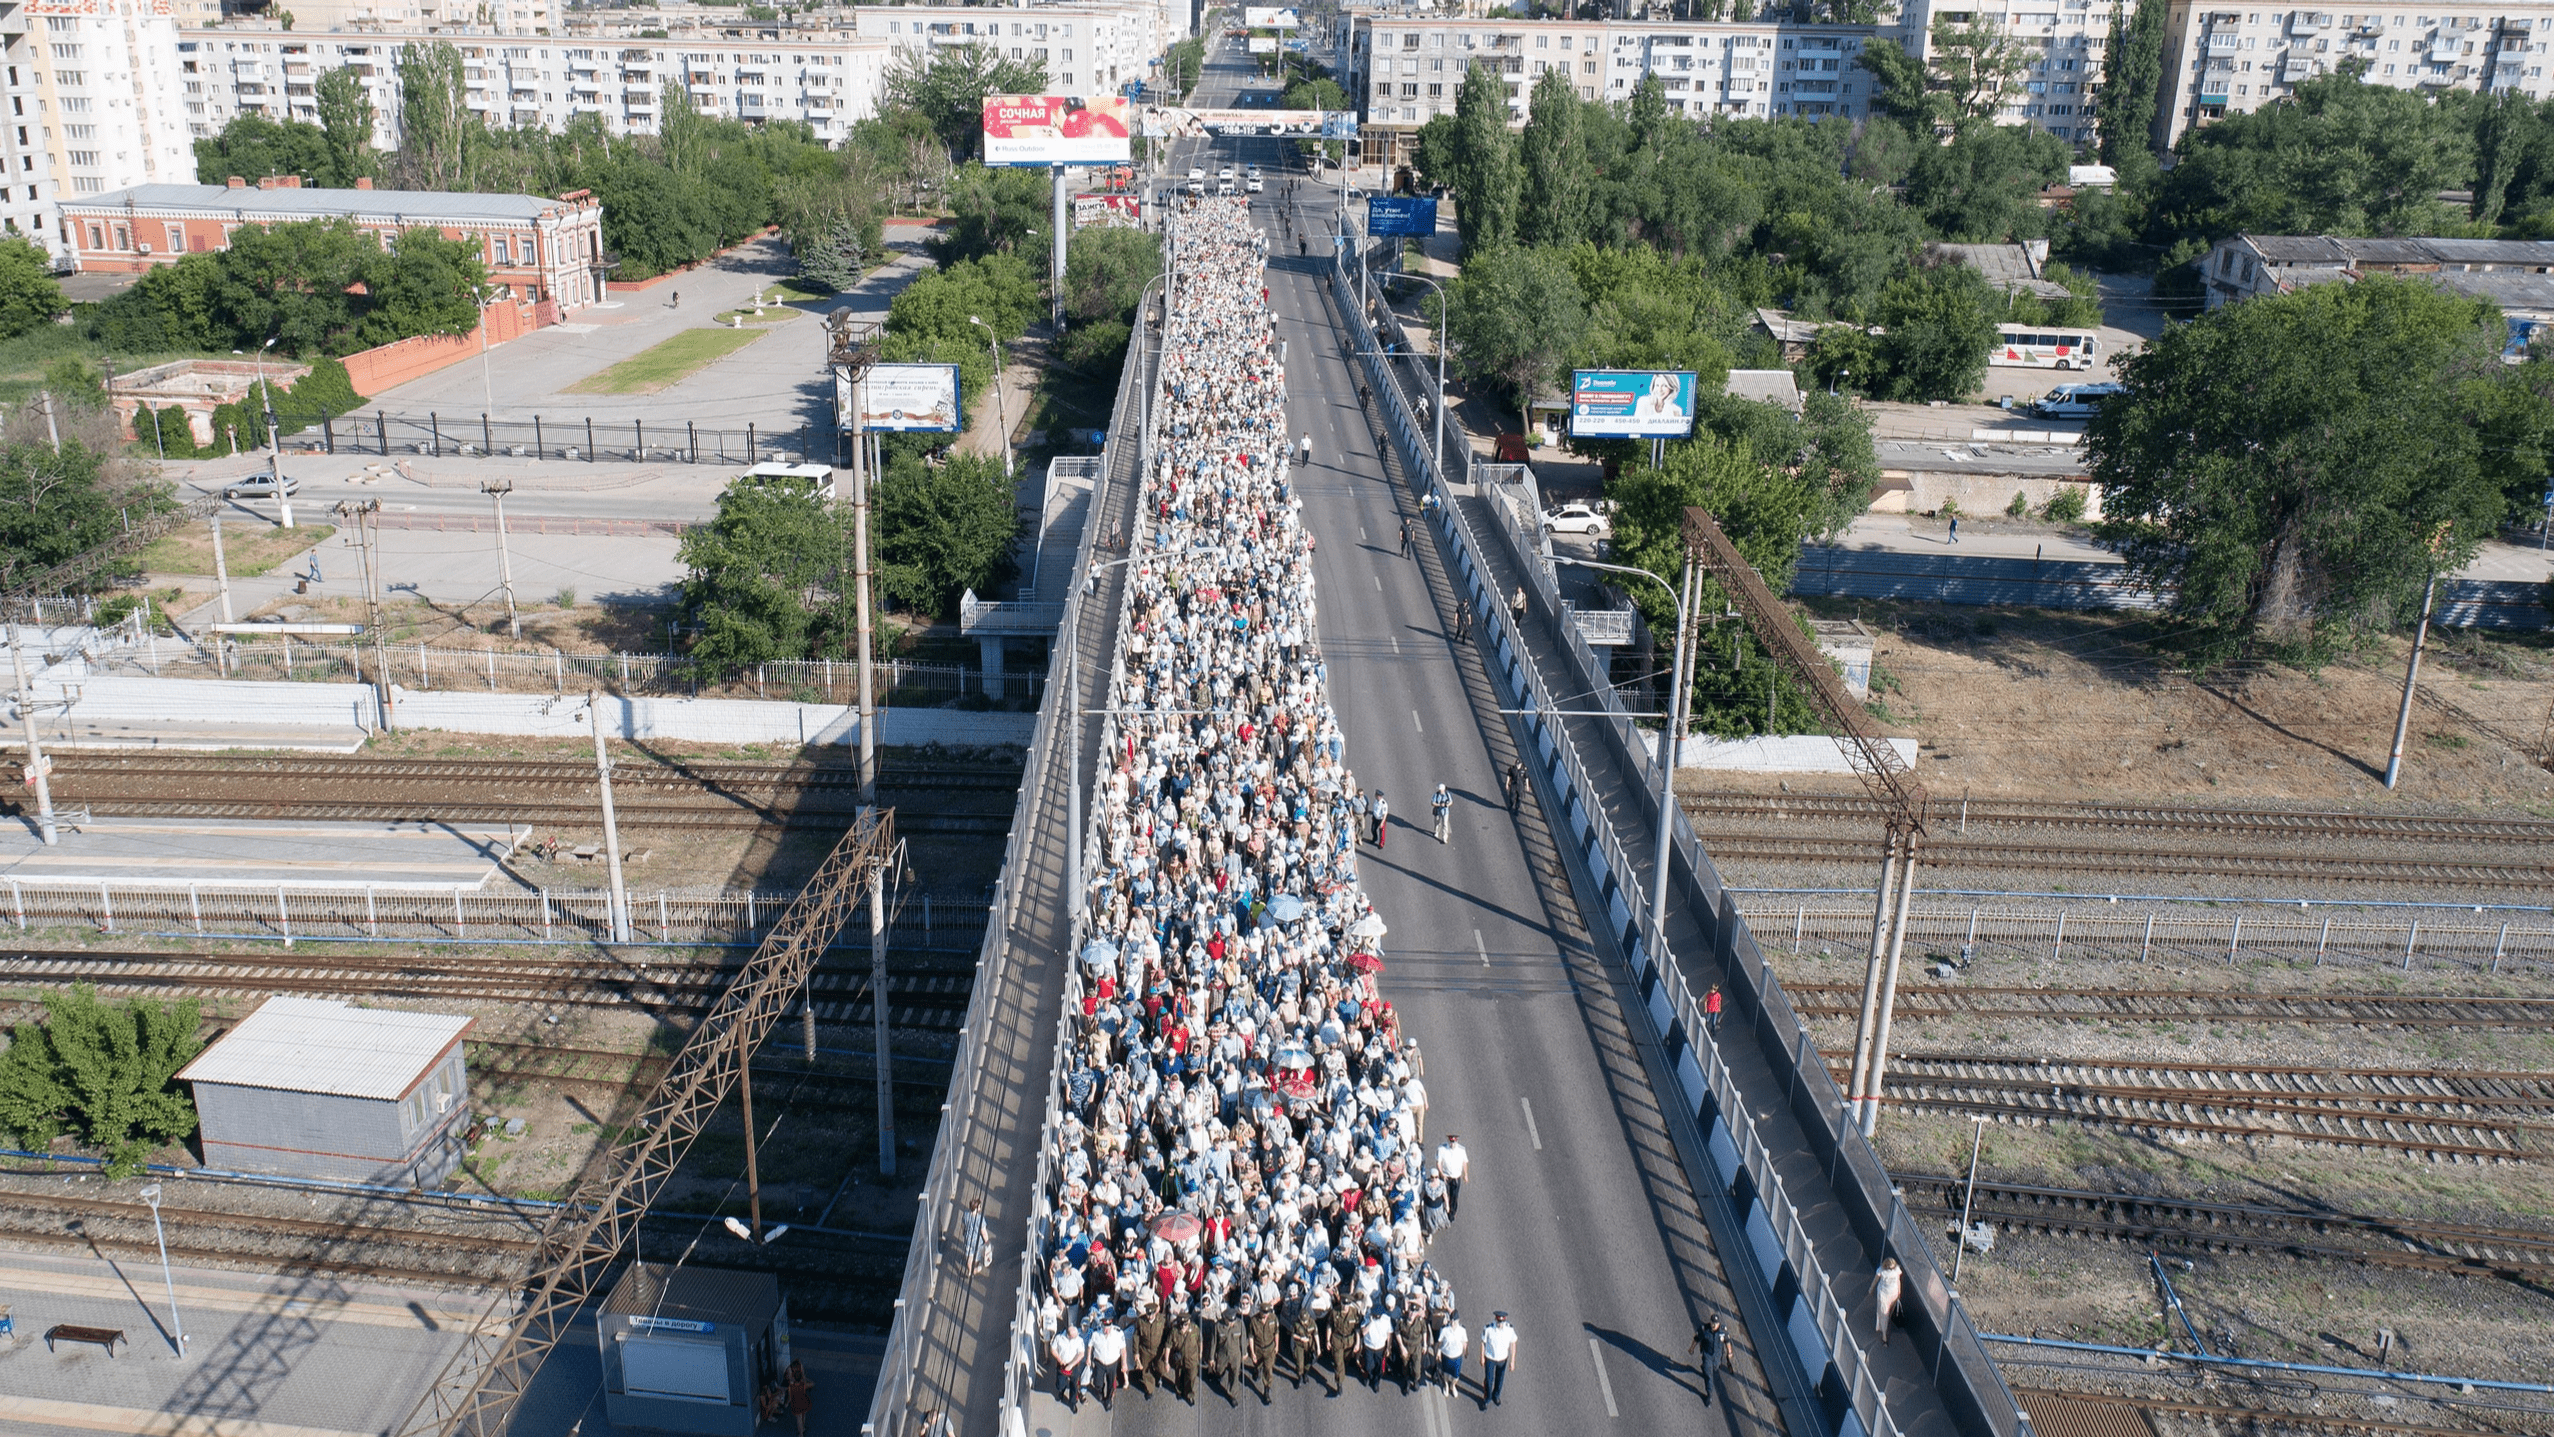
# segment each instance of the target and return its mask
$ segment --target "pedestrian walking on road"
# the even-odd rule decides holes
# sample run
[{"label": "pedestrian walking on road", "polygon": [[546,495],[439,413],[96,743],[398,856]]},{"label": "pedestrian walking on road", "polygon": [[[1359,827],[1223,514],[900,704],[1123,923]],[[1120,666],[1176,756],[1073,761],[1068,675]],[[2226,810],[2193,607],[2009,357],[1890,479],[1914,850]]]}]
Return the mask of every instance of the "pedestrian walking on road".
[{"label": "pedestrian walking on road", "polygon": [[1125,1381],[1125,1370],[1128,1347],[1126,1336],[1113,1319],[1105,1319],[1088,1341],[1088,1358],[1093,1389],[1105,1410]]},{"label": "pedestrian walking on road", "polygon": [[1516,1363],[1517,1335],[1505,1311],[1494,1312],[1494,1321],[1482,1332],[1483,1372],[1483,1394],[1481,1404],[1483,1408],[1500,1403],[1506,1378]]},{"label": "pedestrian walking on road", "polygon": [[1697,1331],[1690,1353],[1699,1355],[1698,1372],[1701,1378],[1703,1406],[1709,1407],[1713,1402],[1722,1369],[1732,1358],[1732,1346],[1725,1324],[1715,1315],[1703,1329]]},{"label": "pedestrian walking on road", "polygon": [[1445,784],[1439,783],[1431,800],[1434,834],[1438,842],[1443,845],[1450,843],[1450,809],[1453,801]]},{"label": "pedestrian walking on road", "polygon": [[1361,1354],[1361,1375],[1365,1378],[1370,1391],[1378,1391],[1384,1378],[1389,1354],[1396,1336],[1395,1325],[1387,1310],[1379,1306],[1367,1316],[1359,1330],[1359,1342]]},{"label": "pedestrian walking on road", "polygon": [[1373,841],[1379,849],[1384,848],[1387,842],[1389,809],[1385,795],[1381,790],[1376,790],[1371,809],[1373,821]]},{"label": "pedestrian walking on road", "polygon": [[1471,604],[1467,601],[1458,608],[1456,613],[1455,640],[1460,643],[1468,643],[1471,638],[1473,616]]},{"label": "pedestrian walking on road", "polygon": [[812,1410],[813,1383],[807,1376],[803,1361],[794,1359],[786,1370],[784,1381],[787,1405],[796,1425],[798,1437],[805,1437]]},{"label": "pedestrian walking on road", "polygon": [[[1400,552],[1402,557],[1407,558],[1413,556],[1414,548],[1413,521],[1405,516],[1400,523]],[[314,556],[314,568],[316,563]]]},{"label": "pedestrian walking on road", "polygon": [[1448,1216],[1459,1217],[1460,1192],[1468,1174],[1468,1152],[1459,1141],[1459,1134],[1449,1132],[1436,1153],[1436,1170],[1446,1179]]},{"label": "pedestrian walking on road", "polygon": [[1886,1346],[1890,1339],[1893,1316],[1901,1295],[1903,1276],[1896,1258],[1884,1258],[1875,1276],[1874,1291],[1876,1332],[1881,1343]]},{"label": "pedestrian walking on road", "polygon": [[1710,985],[1704,1000],[1704,1010],[1708,1033],[1716,1037],[1723,1006],[1723,996],[1718,984]]},{"label": "pedestrian walking on road", "polygon": [[1303,467],[1310,467],[1312,460],[1312,443],[1308,431],[1301,436],[1301,462]]},{"label": "pedestrian walking on road", "polygon": [[1956,545],[1958,543],[1959,529],[1959,517],[1954,513],[1949,519],[1947,543]]},{"label": "pedestrian walking on road", "polygon": [[1521,799],[1526,786],[1526,771],[1521,761],[1512,761],[1506,771],[1504,780],[1505,796],[1508,809],[1513,815],[1521,810]]},{"label": "pedestrian walking on road", "polygon": [[1449,1312],[1437,1335],[1437,1380],[1448,1397],[1460,1395],[1462,1369],[1468,1349],[1469,1335],[1457,1312]]},{"label": "pedestrian walking on road", "polygon": [[979,1275],[989,1268],[992,1256],[992,1245],[987,1224],[983,1214],[983,1201],[981,1197],[971,1198],[962,1219],[962,1236],[966,1267],[970,1275]]},{"label": "pedestrian walking on road", "polygon": [[1528,601],[1525,587],[1520,583],[1510,601],[1509,606],[1513,621],[1521,628],[1528,612]]},{"label": "pedestrian walking on road", "polygon": [[1083,1367],[1088,1348],[1078,1329],[1068,1323],[1060,1328],[1050,1343],[1050,1356],[1055,1366],[1057,1396],[1069,1410],[1078,1410],[1084,1376]]}]

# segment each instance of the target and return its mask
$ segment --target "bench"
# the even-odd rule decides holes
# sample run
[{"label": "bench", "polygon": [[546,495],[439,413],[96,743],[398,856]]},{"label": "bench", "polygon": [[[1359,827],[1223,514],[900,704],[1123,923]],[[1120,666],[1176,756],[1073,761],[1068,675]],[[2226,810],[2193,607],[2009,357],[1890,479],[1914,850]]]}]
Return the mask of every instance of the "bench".
[{"label": "bench", "polygon": [[100,1345],[112,1356],[117,1343],[127,1341],[123,1330],[68,1324],[58,1324],[46,1330],[45,1337],[48,1351],[52,1351],[57,1340]]}]

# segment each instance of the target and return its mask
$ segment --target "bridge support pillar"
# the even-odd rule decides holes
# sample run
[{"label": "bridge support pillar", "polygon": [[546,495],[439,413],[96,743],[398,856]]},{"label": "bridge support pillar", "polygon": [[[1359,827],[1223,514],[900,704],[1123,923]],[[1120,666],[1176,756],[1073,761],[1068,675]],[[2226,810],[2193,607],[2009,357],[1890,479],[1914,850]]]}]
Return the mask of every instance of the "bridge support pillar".
[{"label": "bridge support pillar", "polygon": [[1006,654],[1006,641],[1003,637],[979,634],[983,689],[987,697],[999,699],[1005,695],[1003,673]]}]

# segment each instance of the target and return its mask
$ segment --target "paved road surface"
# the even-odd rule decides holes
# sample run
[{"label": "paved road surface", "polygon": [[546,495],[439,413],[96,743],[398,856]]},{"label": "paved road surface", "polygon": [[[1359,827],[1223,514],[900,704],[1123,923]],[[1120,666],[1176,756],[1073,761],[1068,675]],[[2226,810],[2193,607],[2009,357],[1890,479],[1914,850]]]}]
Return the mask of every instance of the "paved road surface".
[{"label": "paved road surface", "polygon": [[[1704,1311],[1736,1316],[1615,996],[1556,868],[1556,850],[1531,801],[1521,824],[1500,805],[1498,773],[1515,754],[1481,665],[1444,634],[1451,592],[1431,550],[1414,562],[1397,549],[1408,492],[1387,480],[1312,266],[1286,258],[1270,277],[1289,357],[1294,433],[1311,433],[1316,463],[1299,485],[1315,538],[1322,641],[1352,765],[1367,786],[1384,788],[1398,811],[1386,850],[1365,861],[1367,887],[1392,930],[1384,988],[1428,1056],[1429,1139],[1457,1130],[1475,1158],[1461,1217],[1432,1249],[1475,1335],[1494,1309],[1510,1310],[1523,1340],[1505,1403],[1485,1416],[1438,1396],[1278,1387],[1273,1405],[1245,1392],[1237,1409],[1205,1391],[1194,1410],[1170,1396],[1123,1398],[1113,1419],[1090,1407],[1073,1423],[1045,1403],[1032,1430],[1143,1433],[1447,1433],[1455,1430],[1776,1433],[1780,1423],[1750,1353],[1741,1355],[1737,1420],[1703,1412],[1681,1357]],[[1451,845],[1428,836],[1426,794],[1441,780],[1459,796]],[[1275,142],[1259,140],[1240,158],[1274,165]],[[1243,67],[1220,61],[1208,88],[1227,87]]]}]

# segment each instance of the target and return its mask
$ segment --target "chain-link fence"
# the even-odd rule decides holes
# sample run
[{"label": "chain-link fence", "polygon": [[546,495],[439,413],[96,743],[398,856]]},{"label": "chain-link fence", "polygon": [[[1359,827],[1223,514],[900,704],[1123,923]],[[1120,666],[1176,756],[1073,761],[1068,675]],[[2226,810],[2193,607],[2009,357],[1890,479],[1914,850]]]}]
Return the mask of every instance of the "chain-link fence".
[{"label": "chain-link fence", "polygon": [[[210,645],[149,633],[130,623],[103,633],[87,646],[86,673],[129,676],[375,682],[386,666],[390,682],[415,690],[564,694],[598,689],[613,694],[769,699],[805,703],[854,704],[859,700],[858,665],[844,660],[775,660],[722,676],[676,654],[502,650],[492,643],[473,649],[415,642],[378,645],[314,642],[289,636],[232,639],[225,659]],[[882,705],[926,707],[975,703],[1034,708],[1044,689],[1044,674],[1024,671],[996,675],[990,685],[982,669],[887,660],[871,664],[873,696]]]},{"label": "chain-link fence", "polygon": [[498,456],[583,461],[675,462],[749,466],[761,462],[832,463],[836,453],[834,433],[826,423],[774,428],[749,423],[741,428],[705,428],[689,421],[552,416],[498,419],[488,414],[389,414],[385,409],[325,417],[318,428],[287,441],[341,455],[456,457]]}]

